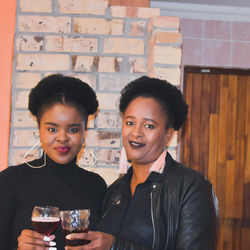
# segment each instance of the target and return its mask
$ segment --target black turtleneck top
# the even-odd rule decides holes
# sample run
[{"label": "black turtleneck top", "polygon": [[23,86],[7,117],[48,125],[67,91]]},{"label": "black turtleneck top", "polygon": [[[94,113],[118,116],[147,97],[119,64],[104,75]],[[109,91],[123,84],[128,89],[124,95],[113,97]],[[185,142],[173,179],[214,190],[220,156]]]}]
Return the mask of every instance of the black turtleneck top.
[{"label": "black turtleneck top", "polygon": [[[78,167],[75,160],[68,164],[60,165],[56,163],[47,157],[46,166],[39,168],[31,168],[26,163],[16,166],[9,167],[0,173],[0,250],[17,249],[17,239],[23,229],[33,229],[31,221],[31,216],[34,206],[57,206],[60,210],[81,209],[87,208],[91,210],[90,225],[90,229],[94,229],[99,220],[102,201],[106,190],[106,182],[98,175]],[[56,235],[57,250],[64,249],[64,241],[60,224],[55,233]],[[29,162],[33,166],[39,166],[43,164],[44,160],[42,156],[42,158]]]}]

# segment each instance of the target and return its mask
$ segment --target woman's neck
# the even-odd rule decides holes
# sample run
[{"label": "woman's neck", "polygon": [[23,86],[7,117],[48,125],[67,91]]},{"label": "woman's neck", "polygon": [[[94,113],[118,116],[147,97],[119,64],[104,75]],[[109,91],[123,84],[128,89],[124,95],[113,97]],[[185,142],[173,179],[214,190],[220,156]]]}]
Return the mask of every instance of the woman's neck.
[{"label": "woman's neck", "polygon": [[150,169],[151,165],[144,165],[132,164],[133,169],[133,173],[130,184],[131,190],[131,194],[133,195],[135,191],[137,185],[141,183],[144,183],[150,174],[149,167]]}]

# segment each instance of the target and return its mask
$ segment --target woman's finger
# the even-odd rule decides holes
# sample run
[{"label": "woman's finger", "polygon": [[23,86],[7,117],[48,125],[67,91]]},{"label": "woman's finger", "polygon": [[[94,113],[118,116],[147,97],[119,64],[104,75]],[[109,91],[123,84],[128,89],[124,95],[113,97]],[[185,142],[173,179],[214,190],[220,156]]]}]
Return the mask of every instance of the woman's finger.
[{"label": "woman's finger", "polygon": [[54,235],[49,236],[45,236],[45,235],[37,233],[36,231],[28,230],[23,230],[18,238],[18,249],[46,249],[46,247],[55,247],[56,245],[56,243],[52,240],[56,239]]},{"label": "woman's finger", "polygon": [[90,243],[80,247],[67,247],[64,249],[71,250],[88,250],[92,249],[99,250],[109,250],[112,245],[113,241],[113,236],[109,234],[107,234],[100,232],[89,231],[88,233],[85,233],[71,234],[67,236],[67,239],[72,239],[70,240],[77,239],[81,239],[90,240]]}]

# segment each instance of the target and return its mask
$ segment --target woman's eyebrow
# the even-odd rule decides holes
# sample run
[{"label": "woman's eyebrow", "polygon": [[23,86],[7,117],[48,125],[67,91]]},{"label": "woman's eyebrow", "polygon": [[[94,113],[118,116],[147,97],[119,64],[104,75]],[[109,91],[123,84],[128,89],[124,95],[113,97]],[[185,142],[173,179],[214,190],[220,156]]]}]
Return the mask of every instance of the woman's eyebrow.
[{"label": "woman's eyebrow", "polygon": [[58,126],[58,124],[51,122],[46,122],[43,124],[47,125]]}]

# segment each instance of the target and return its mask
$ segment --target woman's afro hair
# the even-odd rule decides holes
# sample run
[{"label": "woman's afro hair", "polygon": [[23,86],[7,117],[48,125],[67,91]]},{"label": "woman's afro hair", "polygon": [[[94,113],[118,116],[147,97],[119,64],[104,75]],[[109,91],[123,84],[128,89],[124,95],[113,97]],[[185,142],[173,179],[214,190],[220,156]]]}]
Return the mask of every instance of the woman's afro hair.
[{"label": "woman's afro hair", "polygon": [[47,100],[51,100],[58,95],[66,96],[70,96],[71,101],[83,108],[86,111],[87,115],[95,113],[98,107],[98,103],[96,95],[92,88],[86,83],[77,78],[69,76],[64,76],[60,74],[52,74],[42,79],[35,87],[30,90],[28,108],[33,115],[37,117],[39,111],[41,107],[45,104]]},{"label": "woman's afro hair", "polygon": [[182,126],[186,119],[188,111],[188,106],[185,101],[181,92],[177,87],[164,80],[143,76],[129,83],[122,89],[121,93],[120,104],[119,106],[120,112],[124,114],[127,108],[131,101],[132,101],[136,98],[141,96],[154,98],[160,102],[164,107],[167,113],[169,122],[176,131]]}]

